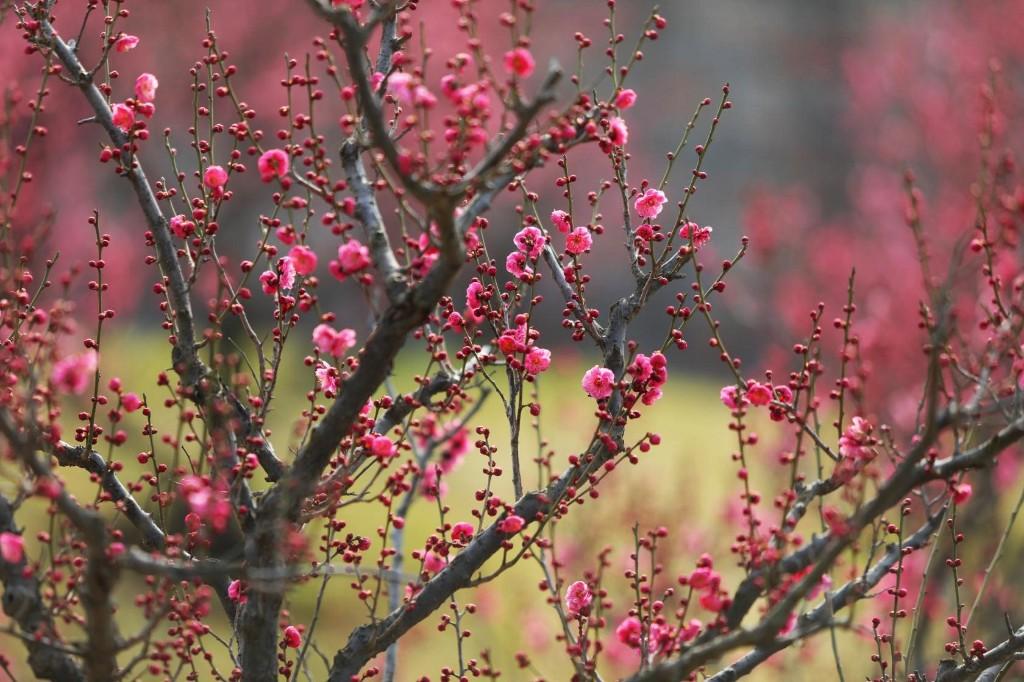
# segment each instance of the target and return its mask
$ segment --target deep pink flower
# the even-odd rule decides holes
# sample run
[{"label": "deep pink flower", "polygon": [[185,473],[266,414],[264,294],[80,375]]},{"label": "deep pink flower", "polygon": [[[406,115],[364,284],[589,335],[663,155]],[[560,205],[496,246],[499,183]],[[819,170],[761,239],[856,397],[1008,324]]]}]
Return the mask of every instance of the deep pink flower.
[{"label": "deep pink flower", "polygon": [[307,246],[303,245],[295,245],[289,252],[288,256],[291,260],[298,275],[307,276],[314,272],[318,263],[318,258],[315,252]]},{"label": "deep pink flower", "polygon": [[627,144],[629,131],[625,121],[619,117],[615,117],[610,120],[609,125],[608,138],[614,146],[623,146]]},{"label": "deep pink flower", "polygon": [[387,436],[378,434],[369,436],[369,448],[374,456],[382,460],[390,459],[397,451],[394,443]]},{"label": "deep pink flower", "polygon": [[169,228],[174,235],[182,239],[186,238],[195,231],[195,224],[189,220],[181,213],[172,217],[169,221]]},{"label": "deep pink flower", "polygon": [[553,224],[560,233],[568,233],[572,228],[569,214],[561,210],[555,210],[550,214],[550,218]]},{"label": "deep pink flower", "polygon": [[124,103],[119,103],[114,105],[111,111],[112,121],[114,125],[124,132],[129,131],[135,123],[135,114],[133,110]]},{"label": "deep pink flower", "polygon": [[93,378],[98,362],[98,356],[95,350],[89,350],[79,355],[65,357],[56,363],[53,368],[51,379],[59,391],[72,394],[82,394],[89,386],[90,382]]},{"label": "deep pink flower", "polygon": [[519,47],[507,52],[504,56],[504,63],[506,70],[522,78],[529,77],[533,72],[535,68],[535,61],[530,51],[523,47]]},{"label": "deep pink flower", "polygon": [[248,597],[246,593],[246,585],[241,580],[235,579],[230,582],[228,588],[227,593],[230,600],[240,604],[244,604],[248,601]]},{"label": "deep pink flower", "polygon": [[143,403],[140,397],[134,393],[126,393],[121,396],[121,403],[125,410],[130,413],[139,409]]},{"label": "deep pink flower", "polygon": [[290,160],[288,155],[284,150],[278,149],[270,149],[263,153],[259,158],[257,162],[257,166],[262,182],[270,182],[275,178],[282,178],[286,176],[289,171],[290,165]]},{"label": "deep pink flower", "polygon": [[147,73],[143,73],[137,77],[134,88],[137,99],[142,102],[151,103],[155,101],[156,90],[159,84],[157,79],[153,74]]},{"label": "deep pink flower", "polygon": [[277,268],[279,275],[281,288],[285,290],[289,290],[293,288],[296,280],[296,269],[290,257],[286,256],[278,260]]},{"label": "deep pink flower", "polygon": [[626,618],[616,627],[615,634],[618,641],[627,646],[635,649],[640,647],[642,635],[642,625],[638,618],[630,616]]},{"label": "deep pink flower", "polygon": [[698,250],[710,242],[713,230],[711,226],[700,227],[698,224],[691,222],[686,222],[680,229],[679,233],[681,238],[685,240],[692,240],[693,247]]},{"label": "deep pink flower", "polygon": [[662,212],[664,204],[668,202],[666,196],[662,191],[653,188],[649,188],[641,195],[637,197],[634,203],[634,208],[639,216],[649,219],[655,218]]},{"label": "deep pink flower", "polygon": [[180,480],[181,495],[186,501],[192,513],[201,520],[209,523],[215,532],[223,532],[227,527],[228,521],[232,512],[231,505],[227,495],[226,485],[221,481],[215,489],[206,479],[195,475],[187,475]]},{"label": "deep pink flower", "polygon": [[624,89],[615,96],[614,103],[615,107],[621,110],[629,109],[634,105],[637,99],[637,93],[631,89]]},{"label": "deep pink flower", "polygon": [[475,532],[474,526],[470,523],[466,522],[458,522],[453,527],[451,533],[453,542],[466,543],[471,540]]},{"label": "deep pink flower", "polygon": [[18,534],[4,531],[0,535],[0,554],[5,562],[12,564],[17,564],[21,562],[24,557],[24,545],[22,536]]},{"label": "deep pink flower", "polygon": [[566,591],[565,600],[568,614],[572,616],[578,616],[587,612],[593,600],[593,593],[585,581],[576,581],[569,586]]},{"label": "deep pink flower", "polygon": [[772,397],[772,391],[770,386],[756,381],[749,381],[747,386],[746,395],[750,403],[755,406],[764,406],[770,404]]},{"label": "deep pink flower", "polygon": [[740,395],[738,387],[734,385],[730,385],[722,388],[720,392],[720,399],[725,406],[732,410],[736,410],[749,404],[749,402],[746,397]]},{"label": "deep pink flower", "polygon": [[524,527],[525,523],[524,519],[522,517],[513,514],[506,517],[498,524],[498,530],[507,534],[516,534]]},{"label": "deep pink flower", "polygon": [[612,395],[615,385],[615,380],[614,373],[610,369],[595,365],[584,374],[582,381],[582,386],[586,393],[593,398],[598,400],[607,398]]},{"label": "deep pink flower", "polygon": [[524,365],[527,372],[532,375],[538,374],[549,368],[551,361],[551,354],[549,350],[537,347],[533,347],[527,353],[524,359]]},{"label": "deep pink flower", "polygon": [[539,256],[545,245],[546,241],[543,231],[534,226],[527,226],[521,230],[514,236],[513,240],[517,248],[521,253],[525,254],[532,260],[536,260]]},{"label": "deep pink flower", "polygon": [[114,47],[115,51],[122,53],[128,52],[136,47],[139,42],[139,37],[132,35],[124,34],[115,40]]},{"label": "deep pink flower", "polygon": [[593,240],[589,229],[585,227],[577,227],[566,236],[566,251],[571,254],[575,255],[579,255],[589,250],[593,244]]},{"label": "deep pink flower", "polygon": [[259,277],[259,279],[263,293],[267,295],[274,295],[279,289],[280,280],[277,274],[271,270],[266,270]]},{"label": "deep pink flower", "polygon": [[514,251],[509,254],[506,259],[506,270],[512,275],[517,278],[532,276],[533,270],[529,267],[529,263],[527,255],[518,251]]},{"label": "deep pink flower", "polygon": [[873,428],[868,421],[859,416],[854,416],[844,433],[839,439],[839,446],[840,454],[853,459],[868,460],[874,457],[873,445],[875,441],[871,435]]},{"label": "deep pink flower", "polygon": [[313,333],[313,343],[322,354],[327,354],[336,357],[341,357],[356,344],[356,335],[353,329],[336,330],[328,324],[320,324],[315,327]]},{"label": "deep pink flower", "polygon": [[954,484],[950,487],[954,503],[960,505],[965,504],[970,498],[972,496],[973,490],[971,485],[967,483],[960,483],[958,484]]},{"label": "deep pink flower", "polygon": [[344,279],[347,276],[357,273],[366,268],[371,264],[369,249],[357,240],[351,239],[340,246],[338,250],[337,269],[341,276],[334,275],[340,279]]},{"label": "deep pink flower", "polygon": [[209,188],[215,190],[223,187],[228,182],[228,175],[224,168],[218,165],[211,165],[205,169],[203,176],[203,183]]},{"label": "deep pink flower", "polygon": [[285,645],[290,648],[299,648],[302,643],[302,636],[298,628],[291,626],[285,627],[283,639]]},{"label": "deep pink flower", "polygon": [[444,569],[447,564],[447,557],[442,556],[432,550],[426,552],[423,558],[424,570],[430,573],[435,574]]}]

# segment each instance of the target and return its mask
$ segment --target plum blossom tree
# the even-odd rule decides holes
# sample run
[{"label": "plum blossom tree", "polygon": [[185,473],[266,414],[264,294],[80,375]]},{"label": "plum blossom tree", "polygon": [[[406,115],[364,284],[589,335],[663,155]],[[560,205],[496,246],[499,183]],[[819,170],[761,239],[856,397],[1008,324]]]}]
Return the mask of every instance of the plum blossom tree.
[{"label": "plum blossom tree", "polygon": [[[189,679],[497,679],[493,652],[470,655],[470,624],[479,610],[462,596],[522,564],[538,570],[541,598],[557,617],[559,649],[575,680],[733,680],[766,665],[774,654],[816,637],[831,642],[838,678],[855,666],[877,680],[996,680],[1024,653],[1024,627],[981,639],[972,620],[1005,543],[987,553],[986,583],[965,584],[963,519],[972,507],[971,471],[989,468],[1024,436],[1024,287],[1016,235],[1023,193],[1013,166],[985,153],[978,184],[965,188],[977,211],[942,275],[919,249],[924,286],[915,302],[917,319],[894,322],[925,360],[914,418],[892,425],[860,399],[856,279],[841,272],[848,296],[833,324],[843,337],[838,350],[824,344],[825,305],[814,306],[788,366],[752,376],[728,346],[714,305],[726,301],[726,279],[752,246],[744,236],[729,259],[712,260],[712,228],[696,221],[693,206],[718,128],[733,106],[729,85],[698,103],[658,179],[629,180],[629,111],[644,93],[627,87],[647,44],[669,27],[657,10],[647,15],[628,51],[610,0],[599,74],[587,73],[595,42],[577,32],[578,66],[564,89],[556,66],[543,73],[529,31],[537,8],[525,0],[491,16],[486,2],[453,1],[465,42],[439,65],[411,52],[425,3],[306,0],[325,28],[305,63],[286,58],[278,129],[245,101],[234,80],[239,70],[211,27],[190,70],[195,118],[155,136],[148,123],[168,94],[169,75],[131,60],[145,35],[124,2],[39,0],[4,4],[42,75],[25,127],[13,105],[5,112],[3,140],[24,132],[26,140],[4,151],[0,219],[1,431],[5,466],[17,472],[14,493],[0,497],[0,571],[6,612],[36,677],[56,680]],[[669,396],[672,355],[686,352],[692,339],[705,339],[731,378],[708,402],[729,415],[739,505],[728,544],[680,552],[668,542],[668,525],[635,530],[628,569],[616,576],[609,550],[598,550],[591,566],[565,558],[557,527],[601,502],[601,491],[623,464],[646,467],[663,438],[641,426],[648,408]],[[60,275],[50,218],[31,208],[29,148],[43,142],[44,99],[55,84],[77,90],[89,112],[78,135],[137,202],[142,234],[114,237],[96,210],[87,218],[96,246],[80,271]],[[170,370],[157,376],[162,395],[140,395],[107,348],[118,315],[109,305],[108,254],[120,238],[144,239],[147,285],[170,349]],[[568,340],[600,358],[573,383],[591,409],[579,451],[556,454],[543,439],[538,416],[555,401],[539,388]],[[424,621],[455,637],[450,663],[437,671],[403,669],[401,640]],[[944,656],[921,650],[924,570],[953,588]],[[598,241],[621,241],[626,286],[605,311],[589,299]],[[290,443],[271,432],[267,422],[286,376],[302,376],[307,388]],[[482,467],[477,489],[457,506],[445,479],[470,456]],[[340,643],[317,626],[334,601],[364,618]],[[262,214],[251,239],[239,238],[237,196],[261,187]],[[654,342],[636,341],[630,326],[643,315],[664,316],[668,330]],[[783,445],[769,468],[755,462],[764,446],[752,426],[775,428]],[[836,631],[859,629],[868,645],[856,662],[835,646]],[[572,165],[581,156],[608,177],[582,195]],[[50,528],[27,538],[24,511],[44,507]],[[418,363],[402,391],[392,381],[402,349]],[[320,585],[314,608],[303,613],[290,598],[309,583]],[[926,240],[911,182],[908,240]],[[361,312],[334,309],[332,290],[362,295]],[[138,576],[143,587],[130,605],[118,599],[117,586]],[[506,424],[487,423],[478,410],[487,401],[499,403]],[[217,554],[216,542],[234,532],[242,549],[236,556]],[[504,27],[505,45],[478,38],[487,21]],[[565,339],[541,330],[541,318],[560,316]],[[540,657],[520,650],[514,665],[529,671]],[[337,575],[347,575],[351,595],[326,589]],[[426,534],[412,533],[416,516],[432,518]],[[357,314],[371,318],[370,332],[359,339]],[[1019,265],[1011,278],[992,264],[1009,260]],[[975,297],[967,315],[957,294],[966,289]],[[64,112],[44,112],[53,125],[68,125]],[[184,134],[192,153],[179,155],[174,141]],[[135,76],[131,90],[122,89],[117,72]],[[145,169],[161,162],[170,170],[152,178]],[[359,514],[377,519],[361,532]],[[654,312],[659,295],[675,299]]]}]

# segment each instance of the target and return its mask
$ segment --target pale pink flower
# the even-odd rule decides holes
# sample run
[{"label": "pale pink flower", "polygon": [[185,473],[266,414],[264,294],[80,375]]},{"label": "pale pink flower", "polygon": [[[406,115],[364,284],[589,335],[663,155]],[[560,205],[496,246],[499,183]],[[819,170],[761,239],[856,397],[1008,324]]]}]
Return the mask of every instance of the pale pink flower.
[{"label": "pale pink flower", "polygon": [[338,377],[337,370],[329,364],[323,361],[319,361],[314,372],[319,386],[329,398],[337,394],[338,384]]},{"label": "pale pink flower", "polygon": [[572,616],[578,616],[587,612],[593,600],[593,593],[585,581],[575,581],[566,590],[565,600],[568,614]]},{"label": "pale pink flower", "polygon": [[114,125],[124,132],[129,131],[135,123],[135,114],[133,110],[124,103],[119,103],[114,105],[111,111],[112,121]]},{"label": "pale pink flower", "polygon": [[586,393],[595,399],[601,400],[607,398],[612,395],[615,385],[615,380],[614,373],[610,369],[595,365],[584,374],[582,381],[582,386]]},{"label": "pale pink flower", "polygon": [[649,219],[656,218],[662,211],[664,205],[667,201],[666,195],[661,191],[653,188],[649,188],[641,195],[637,197],[634,203],[634,208],[639,216]]},{"label": "pale pink flower", "polygon": [[211,165],[205,169],[203,176],[203,182],[208,188],[216,190],[223,187],[228,182],[228,175],[224,168],[218,165]]},{"label": "pale pink flower", "polygon": [[302,644],[302,635],[298,628],[290,625],[284,629],[283,640],[286,646],[290,648],[299,648]]},{"label": "pale pink flower", "polygon": [[614,146],[623,146],[627,144],[629,132],[625,121],[619,117],[613,117],[609,122],[608,138]]},{"label": "pale pink flower", "polygon": [[551,354],[549,350],[537,347],[532,347],[526,354],[524,360],[524,365],[527,372],[532,375],[538,374],[548,369],[551,362]]},{"label": "pale pink flower", "polygon": [[593,244],[593,240],[589,229],[585,227],[577,227],[566,236],[566,251],[571,254],[575,255],[579,255],[589,250]]},{"label": "pale pink flower", "polygon": [[95,350],[90,349],[82,354],[63,358],[54,365],[51,378],[57,389],[62,392],[73,394],[82,394],[89,386],[90,382],[93,378],[98,362],[98,356]]},{"label": "pale pink flower", "polygon": [[118,53],[124,53],[133,49],[139,44],[139,38],[133,35],[123,34],[118,38],[117,38],[114,44],[114,48]]},{"label": "pale pink flower", "polygon": [[554,210],[550,215],[551,221],[558,231],[562,233],[568,233],[572,228],[569,214],[562,210]]},{"label": "pale pink flower", "polygon": [[523,47],[519,47],[505,53],[504,58],[504,63],[506,70],[522,78],[529,77],[533,72],[535,68],[535,61],[530,51]]},{"label": "pale pink flower", "polygon": [[527,226],[521,230],[514,236],[513,240],[518,250],[522,253],[526,254],[530,259],[535,260],[538,258],[545,245],[546,241],[543,231],[534,226]]},{"label": "pale pink flower", "polygon": [[142,102],[150,103],[155,101],[156,90],[159,84],[157,79],[153,74],[147,73],[143,73],[137,77],[134,87],[137,99]]},{"label": "pale pink flower", "polygon": [[318,258],[315,252],[307,246],[303,245],[295,245],[289,252],[288,256],[291,260],[297,273],[303,276],[307,276],[313,273],[317,266]]},{"label": "pale pink flower", "polygon": [[0,555],[6,563],[13,564],[17,564],[21,562],[24,557],[24,547],[22,535],[5,531],[0,534]]},{"label": "pale pink flower", "polygon": [[257,161],[257,166],[262,182],[270,182],[275,178],[282,178],[286,176],[289,171],[290,165],[290,160],[288,155],[284,150],[278,149],[270,149],[263,153]]},{"label": "pale pink flower", "polygon": [[121,396],[121,403],[125,410],[130,413],[139,409],[143,403],[140,397],[134,393],[126,393]]},{"label": "pale pink flower", "polygon": [[498,530],[506,534],[516,534],[524,527],[525,521],[522,517],[513,514],[506,517],[498,523]]},{"label": "pale pink flower", "polygon": [[226,529],[231,513],[231,504],[227,496],[226,486],[221,482],[216,489],[204,478],[194,475],[187,475],[180,480],[181,493],[193,513],[200,519],[209,523],[215,532],[222,532]]},{"label": "pale pink flower", "polygon": [[637,93],[631,89],[624,89],[615,96],[614,103],[615,107],[621,110],[625,110],[631,108],[635,103],[637,99]]},{"label": "pale pink flower", "polygon": [[839,453],[846,457],[866,460],[870,459],[875,455],[871,447],[875,442],[871,434],[873,427],[868,421],[859,416],[854,416],[844,433],[839,439]]},{"label": "pale pink flower", "polygon": [[471,540],[475,532],[474,526],[470,523],[466,522],[458,522],[453,527],[451,533],[453,542],[466,543]]}]

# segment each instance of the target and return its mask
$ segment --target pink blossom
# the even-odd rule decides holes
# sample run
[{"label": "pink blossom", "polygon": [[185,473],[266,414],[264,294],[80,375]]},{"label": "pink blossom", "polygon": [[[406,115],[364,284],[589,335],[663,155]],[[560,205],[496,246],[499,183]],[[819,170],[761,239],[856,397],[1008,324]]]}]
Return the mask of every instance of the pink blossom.
[{"label": "pink blossom", "polygon": [[211,165],[205,169],[203,176],[203,182],[208,188],[216,190],[223,187],[228,182],[228,175],[224,168],[218,165]]},{"label": "pink blossom", "polygon": [[635,649],[640,647],[642,636],[642,625],[638,618],[630,616],[626,618],[616,627],[615,634],[618,641],[625,645]]},{"label": "pink blossom", "polygon": [[351,239],[340,246],[338,250],[338,260],[333,262],[337,268],[337,272],[333,273],[339,279],[343,279],[347,276],[357,273],[369,266],[371,262],[368,248],[357,240]]},{"label": "pink blossom", "polygon": [[109,558],[115,558],[124,554],[126,550],[126,546],[121,542],[116,541],[109,544],[107,550],[107,554]]},{"label": "pink blossom", "polygon": [[788,404],[792,403],[794,395],[792,390],[787,385],[775,385],[773,388],[777,401]]},{"label": "pink blossom", "polygon": [[609,123],[608,138],[614,146],[623,146],[627,144],[629,132],[625,121],[619,117],[613,117]]},{"label": "pink blossom", "polygon": [[189,220],[182,214],[178,214],[169,219],[169,228],[174,235],[182,239],[186,238],[194,232],[195,228],[195,224]]},{"label": "pink blossom", "polygon": [[514,236],[513,240],[517,248],[520,252],[525,254],[532,260],[536,260],[539,256],[545,245],[546,241],[543,231],[534,226],[527,226],[521,230]]},{"label": "pink blossom", "polygon": [[51,380],[59,391],[72,394],[81,394],[89,387],[89,383],[93,378],[98,362],[98,356],[95,350],[89,350],[79,355],[65,357],[55,364],[52,371]]},{"label": "pink blossom", "polygon": [[136,393],[126,393],[121,396],[121,403],[125,410],[130,413],[139,409],[143,404],[141,399]]},{"label": "pink blossom", "polygon": [[307,246],[303,245],[295,245],[289,252],[288,256],[291,260],[297,273],[303,276],[307,276],[313,273],[317,266],[318,258],[315,252]]},{"label": "pink blossom", "polygon": [[568,233],[572,228],[569,215],[567,212],[560,210],[554,210],[550,215],[551,222],[557,229],[560,233]]},{"label": "pink blossom", "polygon": [[513,328],[505,330],[499,337],[497,341],[499,349],[504,355],[510,355],[526,351],[527,335],[527,328],[526,324],[521,324]]},{"label": "pink blossom", "polygon": [[115,51],[122,53],[128,52],[136,47],[139,42],[139,38],[133,35],[123,34],[115,40],[114,47]]},{"label": "pink blossom", "polygon": [[338,384],[338,374],[336,369],[329,364],[323,361],[319,361],[314,372],[319,386],[329,398],[337,394]]},{"label": "pink blossom", "polygon": [[351,329],[336,330],[328,324],[320,324],[315,327],[313,333],[313,343],[321,353],[337,357],[341,357],[356,344],[356,333]]},{"label": "pink blossom", "polygon": [[524,519],[517,515],[511,514],[498,523],[498,530],[503,533],[508,534],[516,534],[524,527],[525,523]]},{"label": "pink blossom", "polygon": [[0,555],[6,563],[13,564],[17,564],[21,562],[24,557],[24,545],[22,536],[18,534],[4,531],[0,535]]},{"label": "pink blossom", "polygon": [[296,269],[290,257],[286,256],[279,259],[277,267],[279,273],[281,289],[288,290],[293,289],[296,279]]},{"label": "pink blossom", "polygon": [[453,527],[451,533],[453,541],[460,543],[466,543],[471,540],[475,532],[474,526],[470,523],[466,522],[458,522]]},{"label": "pink blossom", "polygon": [[740,395],[738,387],[734,385],[730,385],[722,388],[720,392],[720,400],[725,406],[732,410],[737,410],[749,404],[749,402],[746,397]]},{"label": "pink blossom", "polygon": [[568,614],[572,616],[578,616],[587,612],[593,600],[593,593],[585,581],[576,581],[569,586],[566,591],[565,600]]},{"label": "pink blossom", "polygon": [[593,240],[589,229],[585,227],[577,227],[566,236],[566,251],[571,254],[575,255],[579,255],[589,250],[592,246]]},{"label": "pink blossom", "polygon": [[635,103],[637,99],[637,93],[631,89],[624,89],[616,95],[614,102],[614,106],[620,110],[625,110],[631,108]]},{"label": "pink blossom", "polygon": [[291,625],[285,628],[283,640],[286,647],[293,648],[299,648],[302,644],[302,636],[298,628]]},{"label": "pink blossom", "polygon": [[246,585],[241,580],[235,579],[230,582],[228,586],[227,593],[230,600],[240,604],[244,604],[248,601],[248,597],[246,593]]},{"label": "pink blossom", "polygon": [[711,612],[719,612],[725,607],[725,600],[719,591],[716,590],[710,591],[702,595],[699,600],[702,607]]},{"label": "pink blossom", "polygon": [[522,78],[529,77],[533,72],[535,68],[535,61],[530,51],[523,47],[519,47],[505,53],[504,58],[504,63],[506,70]]},{"label": "pink blossom", "polygon": [[386,435],[374,434],[369,437],[369,448],[374,456],[382,460],[390,459],[397,451],[394,443]]},{"label": "pink blossom", "polygon": [[442,467],[437,465],[431,465],[426,468],[423,473],[421,479],[420,490],[426,500],[432,501],[438,498],[442,498],[446,495],[447,489],[447,485],[442,479],[441,475],[443,471]]},{"label": "pink blossom", "polygon": [[279,288],[280,280],[279,276],[271,270],[266,270],[259,277],[259,279],[263,293],[267,295],[273,295],[278,292]]},{"label": "pink blossom", "polygon": [[746,395],[752,405],[757,406],[764,406],[770,404],[772,397],[772,391],[770,386],[754,381],[749,381],[747,386]]},{"label": "pink blossom", "polygon": [[142,102],[149,103],[154,102],[157,88],[159,84],[157,79],[153,74],[147,73],[143,73],[137,77],[134,88],[137,99]]},{"label": "pink blossom", "polygon": [[288,155],[284,150],[278,149],[270,149],[263,153],[259,158],[257,162],[257,166],[262,182],[270,182],[275,178],[283,178],[288,174],[290,166],[290,160]]},{"label": "pink blossom", "polygon": [[423,558],[424,570],[430,573],[435,574],[444,569],[447,564],[447,558],[431,550],[426,552]]},{"label": "pink blossom", "polygon": [[682,239],[692,241],[693,247],[698,250],[710,242],[713,229],[711,226],[702,227],[692,222],[688,222],[680,228],[679,234]]},{"label": "pink blossom", "polygon": [[719,575],[709,566],[697,566],[688,577],[687,583],[695,589],[704,589],[712,585]]},{"label": "pink blossom", "polygon": [[653,188],[649,188],[641,195],[637,197],[634,203],[634,208],[639,216],[649,219],[655,218],[662,212],[664,204],[667,203],[667,198],[664,192]]},{"label": "pink blossom", "polygon": [[532,276],[533,270],[529,266],[528,256],[520,251],[510,252],[506,259],[506,270],[516,278],[520,278]]},{"label": "pink blossom", "polygon": [[679,635],[682,642],[688,642],[695,638],[699,633],[703,626],[701,621],[695,618],[690,620],[686,626],[680,629]]},{"label": "pink blossom", "polygon": [[965,504],[970,498],[972,496],[973,490],[971,485],[967,483],[952,484],[950,488],[954,503],[958,505]]},{"label": "pink blossom", "polygon": [[613,371],[607,368],[595,365],[584,374],[582,381],[582,386],[586,393],[595,399],[601,400],[607,398],[612,395],[615,385],[615,379]]},{"label": "pink blossom", "polygon": [[124,103],[119,103],[114,105],[111,111],[112,121],[114,125],[124,132],[129,131],[134,124],[135,118],[135,114],[133,110]]},{"label": "pink blossom", "polygon": [[839,439],[839,453],[848,458],[867,460],[873,457],[874,453],[871,447],[875,443],[871,434],[873,427],[869,422],[860,416],[854,416],[844,433]]},{"label": "pink blossom", "polygon": [[231,505],[226,492],[226,486],[220,485],[216,489],[204,478],[194,475],[187,475],[181,479],[180,486],[182,495],[188,504],[191,510],[198,518],[210,523],[214,531],[220,533],[226,529],[231,513]]},{"label": "pink blossom", "polygon": [[527,372],[532,375],[538,374],[549,368],[551,361],[551,354],[549,350],[537,347],[533,347],[527,353],[524,359],[524,365]]}]

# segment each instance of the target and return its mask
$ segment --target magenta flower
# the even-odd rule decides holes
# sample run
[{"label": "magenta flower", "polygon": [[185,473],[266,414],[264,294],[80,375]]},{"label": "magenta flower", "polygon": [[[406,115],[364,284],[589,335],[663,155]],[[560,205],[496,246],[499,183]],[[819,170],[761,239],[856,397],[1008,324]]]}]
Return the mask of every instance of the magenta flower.
[{"label": "magenta flower", "polygon": [[337,394],[338,384],[338,372],[333,366],[323,361],[319,361],[314,372],[319,386],[329,398]]},{"label": "magenta flower", "polygon": [[569,586],[566,591],[565,600],[568,614],[572,616],[586,615],[593,600],[593,593],[585,581],[576,581]]},{"label": "magenta flower", "polygon": [[126,393],[121,396],[121,403],[125,410],[130,413],[139,409],[142,405],[142,399],[134,393]]},{"label": "magenta flower", "polygon": [[299,648],[302,643],[302,636],[298,628],[291,626],[285,627],[283,639],[285,646],[291,648]]},{"label": "magenta flower", "polygon": [[119,103],[114,105],[111,111],[112,122],[117,127],[124,132],[129,131],[135,123],[135,114],[133,110],[124,103]]},{"label": "magenta flower", "polygon": [[562,233],[568,233],[572,228],[569,215],[567,212],[560,210],[554,210],[550,215],[550,219],[558,231]]},{"label": "magenta flower", "polygon": [[503,533],[512,535],[518,533],[525,526],[525,522],[523,518],[514,514],[506,517],[498,523],[498,530]]},{"label": "magenta flower", "polygon": [[631,108],[635,103],[637,99],[637,93],[631,89],[624,89],[616,95],[614,102],[614,106],[620,110],[625,110]]},{"label": "magenta flower", "polygon": [[649,219],[656,218],[662,211],[664,205],[667,201],[666,195],[661,191],[653,188],[649,188],[641,195],[637,197],[634,203],[634,208],[639,216]]},{"label": "magenta flower", "polygon": [[122,53],[128,52],[136,47],[140,40],[137,36],[125,34],[123,34],[115,40],[114,47],[115,51]]},{"label": "magenta flower", "polygon": [[222,188],[228,182],[228,175],[224,168],[218,165],[211,165],[205,169],[203,176],[203,183],[209,188],[215,190]]},{"label": "magenta flower", "polygon": [[625,121],[619,117],[615,117],[610,120],[609,125],[608,139],[614,146],[623,146],[627,144],[629,132]]},{"label": "magenta flower", "polygon": [[524,78],[528,77],[535,71],[535,61],[530,51],[523,47],[519,47],[505,53],[504,58],[504,64],[507,71],[514,74],[519,77]]},{"label": "magenta flower", "polygon": [[321,353],[337,357],[341,357],[356,344],[356,333],[351,329],[336,330],[328,324],[323,323],[315,327],[313,333],[313,343]]},{"label": "magenta flower", "polygon": [[142,102],[151,103],[155,101],[156,90],[159,84],[157,79],[153,74],[147,73],[143,73],[137,77],[134,88],[137,99]]},{"label": "magenta flower", "polygon": [[270,149],[263,153],[259,158],[257,162],[257,166],[262,182],[270,182],[275,178],[282,178],[286,176],[289,171],[290,165],[290,160],[288,154],[284,151],[280,149]]},{"label": "magenta flower", "polygon": [[513,240],[518,250],[522,253],[526,255],[532,260],[536,260],[539,256],[545,245],[546,241],[543,231],[534,226],[527,226],[521,230],[514,236]]},{"label": "magenta flower", "polygon": [[314,272],[318,263],[318,258],[315,252],[307,246],[303,245],[297,245],[290,250],[288,256],[291,260],[298,275],[307,276]]},{"label": "magenta flower", "polygon": [[98,362],[98,355],[93,349],[79,355],[65,357],[54,365],[51,378],[57,389],[62,392],[72,394],[82,394],[88,387],[90,382],[93,378]]},{"label": "magenta flower", "polygon": [[585,227],[577,227],[566,236],[566,251],[574,255],[579,255],[589,250],[593,244],[593,240],[589,229]]},{"label": "magenta flower", "polygon": [[549,350],[537,347],[532,347],[526,354],[524,361],[524,365],[527,372],[532,375],[538,374],[549,368],[551,361],[551,354]]},{"label": "magenta flower", "polygon": [[24,557],[24,548],[23,539],[21,535],[5,531],[0,534],[0,554],[5,562],[12,564],[17,564],[21,562]]},{"label": "magenta flower", "polygon": [[464,544],[471,540],[475,532],[473,525],[467,522],[457,522],[452,528],[451,534],[453,541]]}]

